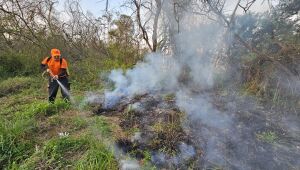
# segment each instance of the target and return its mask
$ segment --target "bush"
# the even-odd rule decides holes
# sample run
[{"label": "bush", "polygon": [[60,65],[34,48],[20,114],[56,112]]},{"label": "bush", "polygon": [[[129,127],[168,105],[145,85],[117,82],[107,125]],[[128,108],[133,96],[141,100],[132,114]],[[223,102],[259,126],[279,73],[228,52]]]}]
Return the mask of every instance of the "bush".
[{"label": "bush", "polygon": [[4,77],[20,75],[22,71],[25,67],[20,60],[21,56],[14,55],[10,54],[5,54],[7,55],[0,55],[0,60],[1,64],[0,69],[0,77]]},{"label": "bush", "polygon": [[7,53],[1,54],[0,57],[0,64],[1,62],[0,71],[0,78],[3,78],[17,76],[23,76],[35,74],[39,72],[40,71],[39,69],[40,57],[33,55],[28,55],[23,53],[19,53],[13,52],[15,53],[8,52]]}]

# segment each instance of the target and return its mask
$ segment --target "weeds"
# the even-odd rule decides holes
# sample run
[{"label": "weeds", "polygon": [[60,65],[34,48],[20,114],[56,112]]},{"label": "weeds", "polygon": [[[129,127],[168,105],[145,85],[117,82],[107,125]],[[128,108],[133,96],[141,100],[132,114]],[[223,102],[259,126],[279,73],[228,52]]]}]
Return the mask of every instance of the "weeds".
[{"label": "weeds", "polygon": [[[114,157],[113,153],[106,148],[102,143],[97,141],[92,140],[90,141],[91,145],[91,148],[85,154],[82,159],[79,160],[76,164],[76,169],[80,170],[84,169],[91,170],[114,170],[118,169],[118,165]],[[88,137],[91,139],[93,139],[93,137]]]},{"label": "weeds", "polygon": [[256,134],[256,138],[261,141],[263,141],[269,143],[275,143],[278,138],[277,134],[276,133],[271,131],[267,131],[267,132],[258,133]]},{"label": "weeds", "polygon": [[31,85],[32,79],[28,77],[15,77],[13,78],[9,78],[5,80],[0,83],[0,97],[2,97],[10,94],[14,94],[20,92],[24,89],[29,87]]},{"label": "weeds", "polygon": [[175,96],[176,97],[174,93],[169,93],[171,94],[167,94],[163,96],[163,99],[166,101],[171,101],[175,100]]},{"label": "weeds", "polygon": [[36,126],[33,119],[24,117],[16,117],[12,120],[7,120],[0,117],[1,124],[0,125],[0,169],[4,168],[5,166],[10,164],[14,162],[18,163],[30,156],[34,151],[35,140],[31,138],[31,133],[35,130]]},{"label": "weeds", "polygon": [[69,108],[69,105],[61,101],[58,101],[54,104],[49,104],[45,101],[35,101],[30,103],[22,98],[19,100],[14,100],[14,97],[9,97],[7,101],[11,101],[11,103],[7,103],[2,109],[0,116],[0,122],[1,120],[0,129],[0,169],[9,167],[13,168],[27,159],[34,153],[35,147],[37,140],[34,135],[38,127],[36,119],[38,116],[42,116],[47,115],[56,114],[63,110]]},{"label": "weeds", "polygon": [[105,137],[109,136],[111,133],[112,132],[111,129],[110,125],[105,121],[103,117],[99,116],[101,117],[97,117],[95,118],[93,124],[94,122],[94,125],[95,129],[99,130],[102,136],[103,135]]},{"label": "weeds", "polygon": [[75,117],[71,119],[71,123],[72,129],[77,130],[79,130],[87,127],[88,125],[87,121],[84,119],[80,117]]},{"label": "weeds", "polygon": [[71,159],[74,155],[75,156],[81,152],[85,151],[89,147],[88,144],[88,140],[86,139],[78,139],[66,137],[61,137],[63,138],[59,138],[51,140],[45,144],[43,151],[43,157],[49,166],[53,166],[59,168],[59,167],[63,167],[67,166],[64,164],[73,164],[67,160]]}]

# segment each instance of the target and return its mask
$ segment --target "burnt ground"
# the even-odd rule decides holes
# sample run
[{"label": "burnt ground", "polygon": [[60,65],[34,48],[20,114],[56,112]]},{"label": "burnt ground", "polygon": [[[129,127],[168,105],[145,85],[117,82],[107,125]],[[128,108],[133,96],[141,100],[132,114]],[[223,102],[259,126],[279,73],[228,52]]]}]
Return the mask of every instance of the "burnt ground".
[{"label": "burnt ground", "polygon": [[[293,112],[289,112],[280,108],[270,107],[265,104],[258,101],[254,98],[243,96],[231,95],[221,96],[217,94],[212,95],[214,106],[224,114],[231,116],[231,123],[229,127],[224,130],[216,128],[206,127],[198,123],[191,121],[188,122],[190,128],[195,136],[197,136],[195,143],[198,143],[202,149],[206,151],[209,155],[204,153],[202,162],[198,163],[199,167],[210,168],[217,165],[225,169],[300,169],[300,137],[299,124],[300,120],[298,115]],[[294,121],[286,121],[292,117]],[[293,123],[297,123],[298,121],[298,125],[294,126]]]},{"label": "burnt ground", "polygon": [[[119,118],[119,126],[128,134],[116,139],[116,145],[125,153],[141,161],[147,159],[158,168],[175,169],[219,169],[300,169],[300,145],[299,121],[299,115],[292,113],[286,113],[278,108],[270,108],[258,102],[253,98],[229,94],[203,94],[209,97],[214,108],[221,113],[230,117],[230,124],[225,126],[213,126],[208,125],[200,118],[187,114],[179,109],[176,105],[175,97],[171,95],[157,95],[147,94],[136,96],[132,99],[124,98],[114,107],[109,109],[105,109],[100,105],[93,111],[97,115],[101,115]],[[290,115],[295,123],[289,124]]]}]

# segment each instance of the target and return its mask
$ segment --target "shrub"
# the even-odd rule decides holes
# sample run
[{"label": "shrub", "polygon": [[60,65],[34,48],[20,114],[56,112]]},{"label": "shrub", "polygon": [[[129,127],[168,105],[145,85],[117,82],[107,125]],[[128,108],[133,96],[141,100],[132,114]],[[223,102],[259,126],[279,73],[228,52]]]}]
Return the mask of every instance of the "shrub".
[{"label": "shrub", "polygon": [[0,55],[0,64],[1,62],[0,71],[0,79],[1,77],[3,78],[17,76],[23,76],[35,74],[39,72],[39,63],[40,57],[36,55],[32,54],[31,55],[23,53],[12,52],[8,52]]}]

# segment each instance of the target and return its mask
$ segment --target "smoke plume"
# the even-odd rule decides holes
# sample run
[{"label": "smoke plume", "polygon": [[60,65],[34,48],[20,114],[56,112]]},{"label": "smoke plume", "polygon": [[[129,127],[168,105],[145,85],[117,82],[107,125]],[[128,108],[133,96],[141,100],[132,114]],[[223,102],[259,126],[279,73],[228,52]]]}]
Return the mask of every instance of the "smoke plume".
[{"label": "smoke plume", "polygon": [[[293,149],[295,145],[299,147],[299,143],[295,144],[291,147],[283,147],[283,144],[276,148],[265,143],[259,143],[256,138],[256,134],[262,131],[276,129],[279,124],[267,119],[267,113],[259,107],[257,103],[251,99],[235,95],[235,90],[230,94],[225,97],[219,97],[219,102],[225,103],[223,109],[217,108],[215,103],[215,99],[210,92],[214,90],[214,88],[222,77],[228,77],[225,69],[220,65],[215,64],[216,59],[220,56],[225,43],[222,38],[225,31],[223,27],[217,24],[206,21],[198,21],[193,20],[191,14],[187,13],[181,15],[180,32],[174,35],[171,29],[174,48],[171,54],[164,54],[159,52],[148,54],[143,61],[139,62],[131,69],[125,71],[121,70],[114,70],[110,73],[109,78],[114,84],[114,89],[105,91],[105,103],[104,107],[109,108],[113,107],[123,98],[130,98],[140,94],[146,94],[173,93],[176,97],[176,103],[179,108],[186,113],[188,120],[182,125],[187,128],[191,128],[193,132],[198,138],[198,144],[204,151],[204,167],[208,168],[214,165],[223,167],[241,169],[273,169],[277,167],[295,167],[289,164],[300,165],[295,157],[300,156]],[[173,160],[189,158],[194,155],[194,149],[190,146],[183,144],[180,146],[182,154]],[[153,158],[152,162],[165,162],[165,155],[161,153],[157,153]],[[289,125],[283,120],[285,126],[290,126],[290,129],[298,131],[300,126],[295,123]],[[170,14],[169,6],[165,4],[163,12],[167,15]],[[169,28],[175,25],[169,15]],[[285,155],[284,159],[278,155]],[[131,165],[131,163],[124,163],[124,165]]]}]

